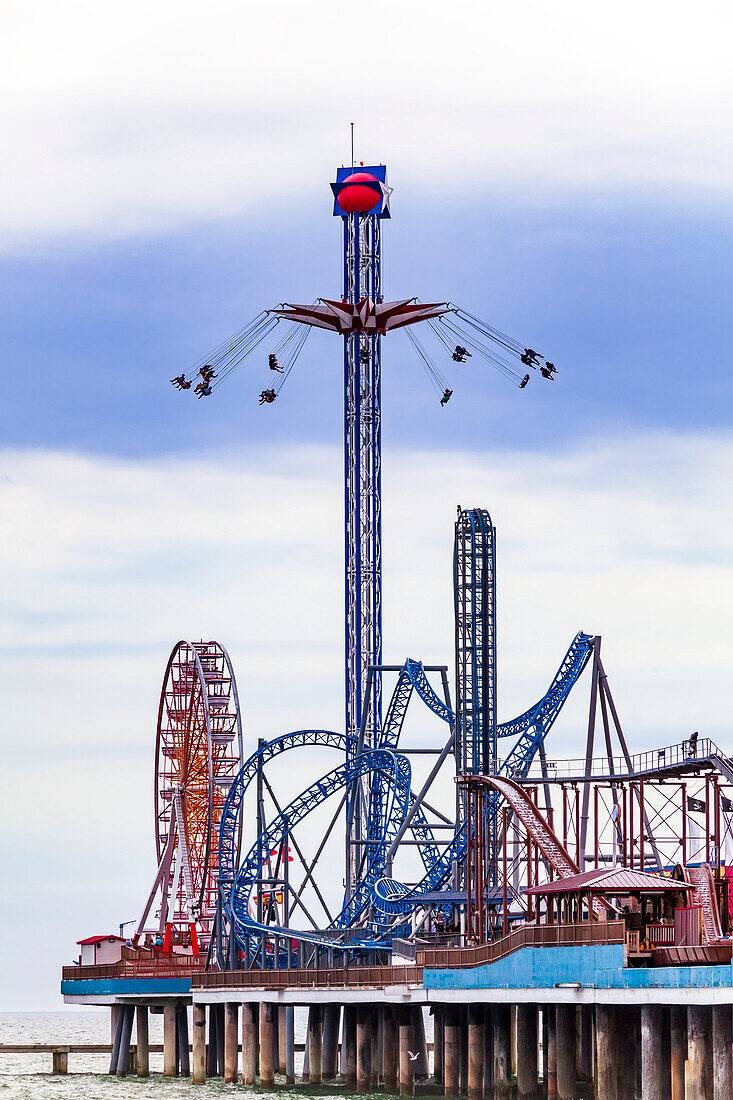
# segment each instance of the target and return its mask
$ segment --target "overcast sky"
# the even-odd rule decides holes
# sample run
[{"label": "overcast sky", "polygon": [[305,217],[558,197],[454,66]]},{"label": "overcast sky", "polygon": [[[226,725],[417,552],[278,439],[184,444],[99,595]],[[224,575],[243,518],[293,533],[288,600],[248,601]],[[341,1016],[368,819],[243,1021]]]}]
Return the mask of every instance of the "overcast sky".
[{"label": "overcast sky", "polygon": [[[157,695],[168,652],[178,637],[216,637],[232,654],[243,700],[247,744],[293,729],[342,722],[342,631],[339,347],[327,334],[315,334],[274,407],[258,407],[266,350],[204,402],[174,392],[167,382],[265,307],[339,293],[339,225],[331,218],[329,181],[349,155],[349,121],[356,121],[356,159],[387,163],[394,196],[383,239],[386,296],[450,299],[547,354],[560,367],[557,382],[518,391],[488,367],[444,365],[455,397],[442,409],[401,333],[384,347],[385,658],[452,661],[451,543],[456,504],[489,508],[499,539],[500,720],[519,712],[543,692],[576,630],[602,634],[606,667],[631,742],[640,749],[677,741],[696,728],[730,749],[733,410],[730,252],[733,225],[729,6],[620,3],[372,4],[366,14],[339,4],[129,3],[11,2],[0,12],[0,351],[4,365],[0,425],[0,603],[5,781],[1,807],[4,942],[14,944],[0,991],[0,1009],[58,1007],[58,967],[76,954],[75,940],[136,917],[154,871],[151,792]],[[581,687],[552,735],[551,755],[579,751],[588,689]]]}]

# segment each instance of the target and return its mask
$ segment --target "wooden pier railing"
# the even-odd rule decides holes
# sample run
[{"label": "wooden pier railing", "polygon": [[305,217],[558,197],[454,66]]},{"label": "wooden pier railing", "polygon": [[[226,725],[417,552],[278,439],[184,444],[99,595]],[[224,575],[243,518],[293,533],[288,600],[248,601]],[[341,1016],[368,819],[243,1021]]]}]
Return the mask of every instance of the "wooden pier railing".
[{"label": "wooden pier railing", "polygon": [[420,985],[422,981],[422,967],[409,965],[390,966],[357,966],[349,968],[323,968],[211,971],[193,975],[192,989],[233,988],[261,988],[270,989],[293,988],[355,988],[359,987],[380,988],[390,985]]},{"label": "wooden pier railing", "polygon": [[158,956],[153,958],[133,959],[122,959],[115,963],[98,965],[75,965],[62,967],[62,980],[67,981],[94,980],[120,978],[177,978],[203,971],[205,967],[206,956],[174,955]]},{"label": "wooden pier railing", "polygon": [[619,944],[625,943],[625,926],[623,920],[606,922],[598,921],[570,924],[525,925],[493,942],[465,948],[439,947],[418,950],[417,957],[418,964],[425,968],[469,968],[493,963],[525,947],[579,946]]}]

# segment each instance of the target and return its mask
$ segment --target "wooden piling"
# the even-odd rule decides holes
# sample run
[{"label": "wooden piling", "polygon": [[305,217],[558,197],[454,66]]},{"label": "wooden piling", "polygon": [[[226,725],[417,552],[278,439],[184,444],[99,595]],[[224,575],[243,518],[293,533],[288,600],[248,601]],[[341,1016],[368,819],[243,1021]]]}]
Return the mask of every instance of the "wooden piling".
[{"label": "wooden piling", "polygon": [[203,1084],[206,1080],[206,1005],[194,1004],[192,1012],[193,1028],[192,1042],[193,1046],[192,1057],[193,1084]]},{"label": "wooden piling", "polygon": [[400,1096],[415,1096],[415,1067],[417,1059],[413,1060],[410,1054],[415,1054],[415,1037],[414,1015],[411,1005],[402,1009],[399,1024],[399,1090]]},{"label": "wooden piling", "polygon": [[176,1037],[177,1025],[176,1002],[169,1000],[164,1004],[163,1024],[164,1068],[164,1075],[170,1077],[176,1076]]},{"label": "wooden piling", "polygon": [[228,1083],[236,1083],[238,1079],[238,1045],[239,1041],[238,1026],[238,1003],[228,1001],[225,1005],[225,1015],[224,1038],[225,1047],[224,1052],[224,1080]]},{"label": "wooden piling", "polygon": [[392,1006],[387,1005],[383,1011],[383,1071],[384,1087],[387,1092],[396,1092],[398,1085],[399,1055],[399,1030],[395,1010]]},{"label": "wooden piling", "polygon": [[612,1007],[607,1005],[596,1005],[595,1014],[595,1025],[596,1041],[595,1045],[596,1085],[596,1095],[603,1100],[617,1100],[617,1046],[619,1039],[614,1027],[615,1019]]},{"label": "wooden piling", "polygon": [[256,1003],[242,1003],[241,1035],[242,1039],[242,1084],[251,1086],[256,1083],[258,1064],[258,1049],[259,1045],[258,1036],[258,1016]]},{"label": "wooden piling", "polygon": [[559,1100],[575,1100],[576,1094],[576,1077],[577,1069],[576,1046],[576,1011],[573,1005],[556,1005],[555,1010],[555,1041],[556,1063],[556,1092]]},{"label": "wooden piling", "polygon": [[482,1007],[478,1005],[470,1005],[468,1011],[468,1072],[467,1093],[469,1100],[482,1100],[484,1084],[484,1012]]},{"label": "wooden piling", "polygon": [[519,1004],[517,1009],[517,1090],[519,1098],[533,1098],[537,1096],[538,1082],[538,1055],[537,1008],[535,1004]]},{"label": "wooden piling", "polygon": [[670,1017],[670,1059],[671,1081],[671,1100],[685,1100],[685,1063],[687,1055],[687,1032],[686,1009],[680,1006],[675,1006],[669,1009]]},{"label": "wooden piling", "polygon": [[511,1087],[511,1021],[509,1005],[495,1004],[492,1008],[493,1081],[494,1100],[509,1100]]},{"label": "wooden piling", "polygon": [[137,1005],[135,1010],[136,1016],[136,1037],[135,1070],[138,1077],[149,1077],[149,1022],[148,1007],[144,1005]]},{"label": "wooden piling", "polygon": [[62,1050],[54,1050],[52,1053],[52,1074],[68,1074],[68,1051]]},{"label": "wooden piling", "polygon": [[341,1064],[341,1074],[346,1085],[352,1089],[356,1086],[357,1074],[357,1056],[356,1052],[357,1040],[357,1014],[355,1005],[344,1005],[342,1029]]},{"label": "wooden piling", "polygon": [[276,1026],[276,1007],[270,1002],[260,1002],[260,1017],[259,1040],[260,1084],[262,1088],[272,1088],[274,1083],[275,1030]]},{"label": "wooden piling", "polygon": [[459,1009],[453,1005],[446,1005],[444,1011],[444,1022],[443,1026],[444,1036],[444,1096],[455,1096],[459,1095],[460,1059],[460,1018]]},{"label": "wooden piling", "polygon": [[370,1006],[362,1004],[357,1006],[356,1027],[356,1084],[358,1092],[366,1092],[370,1089],[371,1075],[371,1055],[372,1051],[370,1030],[371,1016]]},{"label": "wooden piling", "polygon": [[729,1100],[733,1095],[732,1041],[733,1043],[731,1005],[714,1006],[712,1010],[713,1038],[713,1089],[712,1094],[713,1100]]}]

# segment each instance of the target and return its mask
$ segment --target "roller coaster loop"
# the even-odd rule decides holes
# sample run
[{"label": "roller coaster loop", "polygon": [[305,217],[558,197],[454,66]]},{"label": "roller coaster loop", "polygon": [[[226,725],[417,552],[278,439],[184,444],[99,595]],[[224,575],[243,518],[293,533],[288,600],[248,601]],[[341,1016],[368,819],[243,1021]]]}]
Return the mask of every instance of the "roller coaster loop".
[{"label": "roller coaster loop", "polygon": [[[385,853],[407,811],[409,802],[411,769],[406,757],[379,748],[362,754],[328,773],[309,787],[286,807],[270,824],[244,858],[234,881],[230,897],[229,911],[238,941],[242,942],[246,934],[257,933],[271,936],[279,934],[318,943],[319,936],[288,930],[277,926],[260,924],[249,916],[249,900],[258,878],[263,850],[270,850],[280,845],[295,826],[327,798],[359,777],[370,772],[383,771],[389,775],[391,795],[383,832],[369,859],[365,875],[334,922],[336,927],[347,928],[364,909],[370,899],[374,882],[381,876]],[[323,940],[323,946],[333,946],[333,941]]]}]

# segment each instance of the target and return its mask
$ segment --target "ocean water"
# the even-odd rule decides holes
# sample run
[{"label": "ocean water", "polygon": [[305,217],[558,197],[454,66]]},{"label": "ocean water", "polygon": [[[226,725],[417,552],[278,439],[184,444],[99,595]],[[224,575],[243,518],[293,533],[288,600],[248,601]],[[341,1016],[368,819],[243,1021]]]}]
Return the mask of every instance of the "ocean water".
[{"label": "ocean water", "polygon": [[[225,1085],[221,1079],[193,1088],[190,1079],[162,1078],[162,1054],[150,1053],[151,1078],[139,1079],[133,1074],[121,1080],[108,1075],[109,1054],[69,1054],[69,1071],[67,1075],[51,1075],[52,1054],[0,1054],[0,1100],[107,1100],[164,1097],[174,1100],[184,1096],[191,1100],[235,1092],[241,1097],[256,1096],[241,1086]],[[80,1011],[41,1013],[0,1013],[0,1044],[58,1043],[110,1043],[110,1009]],[[150,1044],[162,1044],[162,1016],[149,1014]],[[303,1042],[306,1020],[296,1013],[296,1042]],[[301,1069],[302,1055],[296,1055],[296,1073]],[[299,1095],[291,1087],[286,1094],[293,1100]]]},{"label": "ocean water", "polygon": [[[52,1075],[52,1054],[6,1054],[0,1052],[0,1100],[109,1100],[142,1098],[204,1100],[208,1097],[236,1092],[238,1097],[263,1100],[264,1093],[247,1089],[240,1085],[225,1084],[220,1078],[194,1088],[189,1078],[163,1078],[163,1054],[150,1053],[150,1079],[139,1079],[133,1073],[122,1079],[108,1076],[110,1054],[68,1054],[68,1075]],[[0,1013],[0,1044],[41,1044],[110,1043],[110,1009],[90,1009],[42,1013]],[[336,1093],[345,1100],[348,1095],[343,1088],[304,1089],[297,1090],[291,1086],[279,1093],[290,1100],[313,1100],[315,1094]],[[295,1043],[304,1043],[307,1024],[307,1010],[295,1009]],[[149,1040],[151,1044],[162,1044],[162,1015],[149,1015]],[[432,1018],[425,1015],[427,1042],[432,1042]],[[296,1052],[296,1075],[302,1072],[303,1052]],[[277,1089],[268,1095],[275,1097],[279,1094]]]}]

